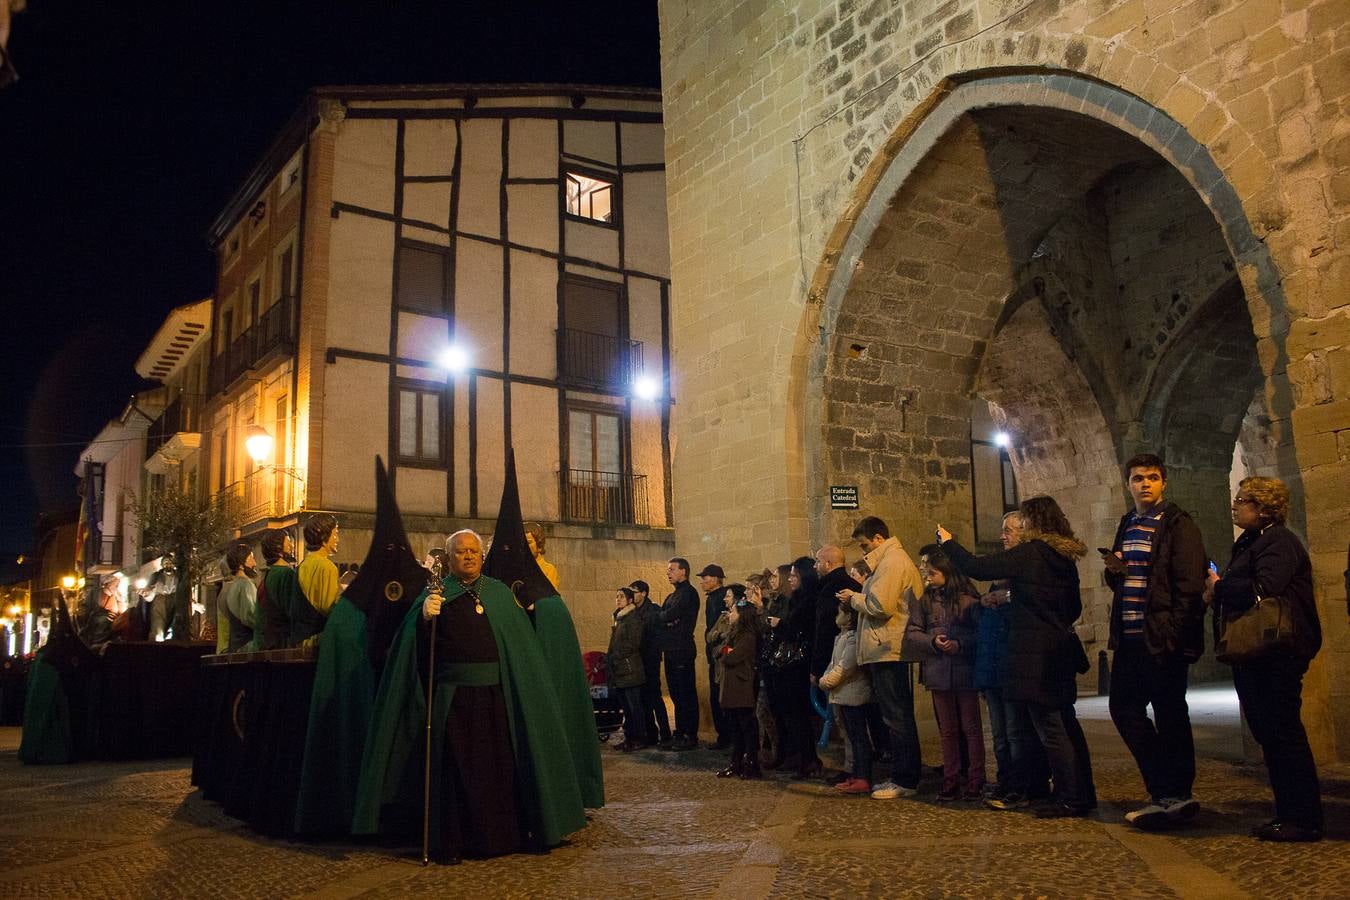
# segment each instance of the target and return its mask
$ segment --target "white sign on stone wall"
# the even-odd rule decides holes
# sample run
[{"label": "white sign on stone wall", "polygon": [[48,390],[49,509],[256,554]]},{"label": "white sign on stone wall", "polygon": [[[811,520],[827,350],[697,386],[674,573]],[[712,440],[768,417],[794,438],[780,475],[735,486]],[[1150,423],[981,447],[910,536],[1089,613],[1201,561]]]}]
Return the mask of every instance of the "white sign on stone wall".
[{"label": "white sign on stone wall", "polygon": [[830,485],[830,508],[838,510],[855,510],[859,509],[858,496],[858,490],[857,486]]}]

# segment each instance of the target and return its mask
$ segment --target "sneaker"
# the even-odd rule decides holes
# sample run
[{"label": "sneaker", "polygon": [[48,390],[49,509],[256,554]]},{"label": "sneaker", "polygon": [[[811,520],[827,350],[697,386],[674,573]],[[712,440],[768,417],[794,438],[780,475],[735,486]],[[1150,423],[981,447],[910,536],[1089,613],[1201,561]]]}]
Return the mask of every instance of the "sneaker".
[{"label": "sneaker", "polygon": [[863,795],[871,793],[872,789],[866,780],[861,778],[850,778],[835,785],[835,790],[842,794],[849,795]]},{"label": "sneaker", "polygon": [[901,794],[901,788],[892,781],[887,781],[873,786],[872,785],[871,794],[872,799],[884,800],[897,799]]},{"label": "sneaker", "polygon": [[824,783],[828,786],[834,787],[847,781],[852,780],[852,776],[847,772],[841,771],[825,778]]},{"label": "sneaker", "polygon": [[961,790],[955,785],[944,787],[936,796],[937,802],[951,802],[955,801],[961,797]]},{"label": "sneaker", "polygon": [[1017,810],[1027,807],[1030,801],[1021,793],[1014,791],[1010,791],[998,796],[993,796],[985,799],[985,805],[992,809],[1003,811]]},{"label": "sneaker", "polygon": [[1124,818],[1127,823],[1146,830],[1166,821],[1166,809],[1158,803],[1151,803],[1139,809],[1126,813]]},{"label": "sneaker", "polygon": [[1199,802],[1193,797],[1163,799],[1161,803],[1169,820],[1178,823],[1185,822],[1195,818],[1201,808]]}]

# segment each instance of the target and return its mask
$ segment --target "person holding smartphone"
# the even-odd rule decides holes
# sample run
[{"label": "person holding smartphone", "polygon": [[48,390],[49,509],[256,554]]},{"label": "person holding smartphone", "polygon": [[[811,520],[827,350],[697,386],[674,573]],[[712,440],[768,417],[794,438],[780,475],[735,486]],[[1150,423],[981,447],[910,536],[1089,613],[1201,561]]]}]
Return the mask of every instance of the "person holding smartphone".
[{"label": "person holding smartphone", "polygon": [[1123,469],[1134,507],[1121,517],[1111,549],[1098,548],[1106,568],[1105,578],[1113,593],[1109,646],[1113,651],[1109,707],[1113,723],[1135,759],[1152,801],[1125,816],[1128,822],[1146,831],[1170,827],[1194,818],[1201,805],[1191,794],[1195,775],[1194,747],[1186,697],[1189,666],[1203,654],[1204,595],[1207,558],[1199,528],[1187,512],[1166,499],[1167,475],[1163,461],[1154,454],[1139,454],[1128,460]]}]

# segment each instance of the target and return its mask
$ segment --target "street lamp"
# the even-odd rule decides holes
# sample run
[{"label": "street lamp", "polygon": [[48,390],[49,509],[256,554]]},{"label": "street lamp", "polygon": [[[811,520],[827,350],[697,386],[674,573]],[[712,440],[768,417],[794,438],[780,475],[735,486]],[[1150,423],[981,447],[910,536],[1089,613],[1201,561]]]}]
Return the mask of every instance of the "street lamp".
[{"label": "street lamp", "polygon": [[61,583],[62,588],[67,591],[73,591],[76,585],[76,578],[72,575],[62,576]]},{"label": "street lamp", "polygon": [[266,429],[259,425],[253,424],[248,427],[244,443],[248,453],[256,465],[262,465],[272,454],[276,441]]},{"label": "street lamp", "polygon": [[453,374],[459,374],[468,370],[471,363],[470,353],[463,347],[457,344],[451,344],[442,351],[438,360],[440,367]]},{"label": "street lamp", "polygon": [[639,400],[648,401],[653,401],[659,396],[660,390],[660,386],[656,379],[648,376],[640,376],[635,381],[633,387],[634,394]]}]

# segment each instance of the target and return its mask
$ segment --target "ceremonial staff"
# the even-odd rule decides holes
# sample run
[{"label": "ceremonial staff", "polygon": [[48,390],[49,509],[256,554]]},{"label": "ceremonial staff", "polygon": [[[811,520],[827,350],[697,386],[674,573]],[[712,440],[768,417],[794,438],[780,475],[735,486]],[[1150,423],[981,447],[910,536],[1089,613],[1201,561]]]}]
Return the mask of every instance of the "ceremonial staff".
[{"label": "ceremonial staff", "polygon": [[[428,676],[426,694],[426,711],[423,812],[422,847],[422,866],[429,864],[429,839],[431,792],[431,758],[435,669],[436,631],[439,615],[430,617],[430,636]],[[428,597],[441,594],[443,579],[443,563],[441,557],[434,557],[430,566],[431,578],[431,593]]]}]

